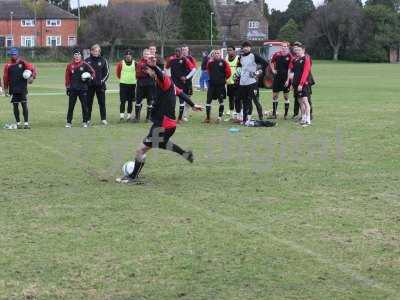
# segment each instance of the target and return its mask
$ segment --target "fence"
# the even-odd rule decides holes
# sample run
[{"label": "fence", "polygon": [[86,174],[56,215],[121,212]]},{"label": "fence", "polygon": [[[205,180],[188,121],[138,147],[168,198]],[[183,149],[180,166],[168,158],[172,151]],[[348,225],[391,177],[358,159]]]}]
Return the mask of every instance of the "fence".
[{"label": "fence", "polygon": [[[20,55],[29,60],[38,62],[43,61],[62,62],[66,62],[70,60],[72,55],[72,48],[66,47],[57,47],[53,48],[49,47],[43,47],[41,48],[20,48]],[[122,58],[126,49],[131,49],[135,58],[140,57],[142,52],[151,42],[146,40],[139,40],[115,46],[113,52],[110,46],[102,46],[102,55],[113,61],[118,60]],[[211,50],[210,41],[175,41],[170,41],[165,45],[164,52],[165,57],[175,52],[175,48],[182,46],[184,44],[190,47],[193,56],[200,59],[203,51],[207,50]],[[217,41],[213,42],[214,47],[222,47],[229,45],[240,46],[243,41],[231,41],[227,42]],[[7,58],[7,48],[0,48],[0,61],[4,62]],[[258,41],[253,43],[255,51],[259,52],[262,42]],[[113,53],[113,57],[109,58],[112,51]]]}]

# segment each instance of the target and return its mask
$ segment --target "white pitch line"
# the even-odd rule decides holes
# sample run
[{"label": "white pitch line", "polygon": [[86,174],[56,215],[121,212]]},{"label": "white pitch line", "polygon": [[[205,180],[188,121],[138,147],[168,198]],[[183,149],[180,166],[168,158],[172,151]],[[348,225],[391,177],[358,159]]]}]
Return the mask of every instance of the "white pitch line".
[{"label": "white pitch line", "polygon": [[[246,230],[256,231],[261,234],[267,235],[276,242],[286,246],[298,252],[311,257],[322,264],[330,265],[345,274],[351,277],[355,281],[368,288],[374,288],[397,296],[400,292],[384,284],[373,279],[371,279],[359,273],[351,268],[350,266],[343,263],[337,263],[330,259],[295,242],[280,238],[258,226],[243,223],[232,217],[217,213],[218,212],[212,212],[207,209],[191,204],[190,206],[185,201],[181,206],[194,209],[205,213],[209,216],[219,219],[225,222]],[[29,138],[28,138],[31,142],[44,149],[51,152],[56,155],[66,159],[65,154],[50,146],[45,146]],[[82,166],[93,170],[92,172],[88,171],[97,177],[108,177],[103,171],[94,170],[83,161],[84,160],[74,159]]]},{"label": "white pitch line", "polygon": [[232,217],[223,215],[216,212],[212,212],[207,209],[191,204],[189,206],[186,201],[182,206],[192,208],[199,211],[204,212],[209,216],[219,219],[225,222],[246,230],[256,231],[261,234],[267,235],[276,242],[286,246],[298,252],[311,257],[320,263],[329,265],[349,276],[355,281],[368,288],[373,288],[392,294],[392,296],[397,296],[400,292],[384,284],[373,279],[371,279],[361,274],[354,270],[348,265],[341,263],[337,263],[330,259],[295,242],[280,238],[273,234],[258,226],[243,223]]}]

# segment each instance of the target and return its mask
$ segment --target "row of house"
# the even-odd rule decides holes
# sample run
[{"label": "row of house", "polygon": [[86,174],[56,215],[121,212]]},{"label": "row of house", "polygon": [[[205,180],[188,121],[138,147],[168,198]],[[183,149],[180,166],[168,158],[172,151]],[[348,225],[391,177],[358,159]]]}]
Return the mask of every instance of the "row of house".
[{"label": "row of house", "polygon": [[[40,11],[33,4],[38,2],[26,0],[0,0],[0,47],[55,47],[59,46],[72,47],[77,44],[78,17],[73,14],[47,2],[41,2]],[[234,40],[266,40],[268,37],[268,23],[263,13],[264,7],[263,0],[255,0],[245,3],[232,0],[210,0],[211,4],[214,8],[219,35],[218,39],[225,41]],[[155,3],[160,3],[159,0],[110,0],[109,4],[122,4],[125,2],[132,4]],[[163,1],[167,4],[167,0]]]},{"label": "row of house", "polygon": [[74,47],[77,43],[78,18],[74,15],[54,5],[44,2],[44,6],[40,7],[40,11],[36,11],[32,6],[28,6],[23,0],[0,0],[0,47],[46,47],[67,46]]}]

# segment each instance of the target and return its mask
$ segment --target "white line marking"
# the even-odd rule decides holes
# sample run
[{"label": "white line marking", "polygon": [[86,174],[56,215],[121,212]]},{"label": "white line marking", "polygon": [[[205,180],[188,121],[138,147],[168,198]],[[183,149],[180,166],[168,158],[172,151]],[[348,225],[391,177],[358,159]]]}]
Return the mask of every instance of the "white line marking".
[{"label": "white line marking", "polygon": [[212,212],[207,209],[191,204],[189,206],[186,201],[182,206],[185,207],[193,208],[198,211],[205,212],[208,216],[215,217],[225,222],[246,230],[256,231],[261,234],[267,235],[276,242],[286,246],[298,252],[309,256],[313,258],[321,264],[329,265],[337,269],[343,273],[349,276],[364,287],[373,288],[392,294],[392,296],[397,296],[400,292],[384,284],[373,279],[371,279],[361,274],[354,270],[349,266],[343,263],[339,263],[335,262],[331,259],[323,257],[322,255],[303,246],[295,242],[277,237],[263,228],[249,224],[242,223],[234,218],[220,214],[216,212]]}]

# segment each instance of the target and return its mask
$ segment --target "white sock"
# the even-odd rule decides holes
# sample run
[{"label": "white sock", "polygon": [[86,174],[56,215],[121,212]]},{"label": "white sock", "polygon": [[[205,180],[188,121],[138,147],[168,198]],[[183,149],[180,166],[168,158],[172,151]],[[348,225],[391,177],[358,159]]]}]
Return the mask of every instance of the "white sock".
[{"label": "white sock", "polygon": [[311,120],[310,115],[307,115],[306,118],[306,122],[309,124],[311,124]]},{"label": "white sock", "polygon": [[129,119],[131,118],[131,114],[127,113],[129,114],[126,114],[126,118]]},{"label": "white sock", "polygon": [[29,123],[28,122],[24,122],[24,125],[29,125]]},{"label": "white sock", "polygon": [[120,113],[120,118],[124,118],[125,114],[124,113]]}]

